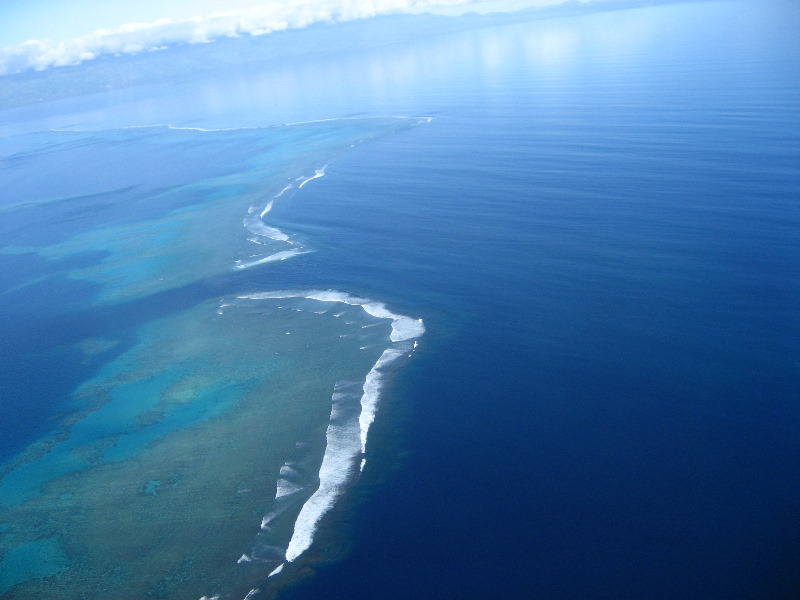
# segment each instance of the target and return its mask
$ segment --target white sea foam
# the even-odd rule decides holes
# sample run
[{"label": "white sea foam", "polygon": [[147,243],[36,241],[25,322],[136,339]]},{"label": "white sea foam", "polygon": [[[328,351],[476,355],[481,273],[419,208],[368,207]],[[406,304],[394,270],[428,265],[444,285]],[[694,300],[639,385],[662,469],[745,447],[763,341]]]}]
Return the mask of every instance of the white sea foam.
[{"label": "white sea foam", "polygon": [[262,520],[260,528],[263,530],[268,529],[269,523],[279,514],[275,512],[270,512],[262,518]]},{"label": "white sea foam", "polygon": [[[390,119],[405,120],[417,120],[417,124],[429,123],[433,120],[433,116],[423,116],[395,115],[394,116],[354,117],[338,117],[283,123],[271,125],[207,128],[158,123],[129,125],[109,129],[111,130],[144,129],[154,129],[159,128],[180,131],[191,131],[205,133],[262,130],[275,129],[321,123],[341,121]],[[47,131],[57,132],[74,133],[103,131],[100,129],[88,129],[66,126],[62,128],[51,128]]]},{"label": "white sea foam", "polygon": [[366,451],[367,438],[369,429],[374,420],[382,386],[383,386],[383,376],[380,369],[399,358],[405,354],[405,350],[398,348],[387,348],[375,364],[367,375],[363,387],[363,393],[361,399],[361,410],[359,418],[360,441],[362,454]]},{"label": "white sea foam", "polygon": [[[288,183],[277,195],[276,193],[275,198],[279,198],[280,197],[285,193],[294,187],[292,183]],[[272,203],[270,201],[270,208]]]},{"label": "white sea foam", "polygon": [[280,230],[276,228],[266,225],[258,215],[254,213],[248,213],[243,220],[243,224],[247,230],[256,235],[262,237],[267,237],[274,240],[289,242],[289,236]]},{"label": "white sea foam", "polygon": [[324,176],[327,165],[324,166],[316,170],[314,175],[306,178],[299,178],[303,180],[298,184],[298,189],[302,189],[306,184],[313,180],[320,178]]},{"label": "white sea foam", "polygon": [[[209,132],[221,132],[236,131],[247,130],[260,129],[263,127],[244,127],[222,128],[207,128],[183,126],[176,126],[169,123],[166,128],[174,130]],[[158,124],[152,127],[159,127]],[[148,126],[139,126],[143,128]]]},{"label": "white sea foam", "polygon": [[[257,238],[248,238],[252,243],[261,243],[258,238],[268,238],[276,241],[294,244],[289,236],[279,229],[265,223],[264,219],[273,209],[275,200],[297,185],[297,189],[300,189],[310,181],[324,176],[327,165],[323,165],[311,176],[300,176],[293,183],[289,183],[260,210],[255,206],[250,206],[243,220],[244,227]],[[288,258],[308,252],[296,249],[276,253],[254,260],[236,260],[236,269],[243,269],[266,263]],[[181,129],[170,126],[174,129]]]},{"label": "white sea foam", "polygon": [[276,499],[282,498],[296,493],[303,489],[302,487],[289,481],[285,479],[279,479],[277,483]]},{"label": "white sea foam", "polygon": [[[374,421],[384,380],[383,368],[409,353],[412,348],[411,341],[421,336],[425,330],[422,320],[395,313],[388,309],[383,303],[333,290],[280,290],[243,295],[237,298],[255,300],[291,298],[308,299],[324,302],[335,302],[359,307],[372,317],[391,321],[390,347],[386,348],[365,377],[360,394],[346,391],[347,381],[336,385],[331,400],[330,420],[326,433],[326,447],[318,475],[319,486],[303,505],[296,519],[293,532],[285,553],[286,561],[293,562],[311,546],[319,521],[332,507],[350,480],[354,471],[362,471],[365,464],[365,454],[369,428]],[[285,479],[280,479],[279,487],[288,483]],[[261,528],[266,528],[266,516]],[[341,316],[342,312],[333,315]]]},{"label": "white sea foam", "polygon": [[263,210],[261,212],[259,215],[259,218],[263,219],[272,209],[274,202],[274,200],[270,200]]},{"label": "white sea foam", "polygon": [[392,331],[390,338],[392,342],[399,342],[411,340],[423,336],[425,329],[422,319],[416,319],[391,312],[384,304],[370,299],[353,296],[346,293],[333,290],[313,290],[309,291],[293,290],[278,290],[280,291],[257,293],[238,297],[243,299],[296,298],[304,298],[327,302],[337,302],[360,307],[369,314],[377,318],[392,320]]},{"label": "white sea foam", "polygon": [[389,117],[337,117],[304,121],[290,122],[283,123],[281,126],[293,126],[328,122],[339,121],[362,120],[372,119],[391,118],[401,120],[412,119],[416,119],[420,122],[430,123],[434,117],[428,116],[418,116],[396,115]]},{"label": "white sea foam", "polygon": [[282,251],[277,253],[259,258],[255,260],[247,261],[237,260],[235,266],[238,269],[244,269],[266,263],[285,260],[298,255],[310,253],[310,250],[305,250],[298,248]]},{"label": "white sea foam", "polygon": [[360,453],[358,430],[358,423],[355,417],[356,413],[349,410],[350,416],[346,415],[347,411],[338,406],[341,402],[346,402],[348,397],[352,400],[352,395],[341,394],[336,400],[332,400],[331,420],[326,431],[326,447],[319,473],[319,486],[312,496],[305,502],[295,522],[294,530],[286,551],[286,560],[292,562],[310,547],[319,521],[333,506],[349,479],[354,460]]},{"label": "white sea foam", "polygon": [[271,577],[278,574],[283,570],[284,564],[285,563],[282,563],[272,571],[267,577]]},{"label": "white sea foam", "polygon": [[392,341],[406,341],[415,339],[421,337],[425,331],[424,325],[422,319],[415,319],[402,316],[393,320],[391,337]]}]

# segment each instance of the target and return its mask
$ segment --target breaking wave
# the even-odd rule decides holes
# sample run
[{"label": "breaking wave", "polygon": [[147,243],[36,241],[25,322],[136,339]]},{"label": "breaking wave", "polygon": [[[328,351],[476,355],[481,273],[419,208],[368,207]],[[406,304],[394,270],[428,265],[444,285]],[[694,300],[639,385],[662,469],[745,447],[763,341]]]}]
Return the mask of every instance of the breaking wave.
[{"label": "breaking wave", "polygon": [[[392,327],[387,346],[359,385],[355,386],[348,382],[340,382],[335,386],[331,399],[330,418],[326,433],[326,446],[318,475],[318,486],[302,506],[295,522],[292,535],[283,557],[286,562],[293,562],[311,546],[320,521],[331,508],[357,474],[364,468],[369,429],[374,421],[385,379],[385,369],[414,351],[419,337],[425,333],[423,320],[392,312],[384,303],[334,290],[279,290],[238,296],[238,300],[302,299],[356,306],[372,317],[389,321]],[[302,489],[289,479],[295,474],[290,464],[281,468],[276,500],[280,500]],[[277,515],[274,510],[262,519],[262,530],[269,527],[269,523]]]}]

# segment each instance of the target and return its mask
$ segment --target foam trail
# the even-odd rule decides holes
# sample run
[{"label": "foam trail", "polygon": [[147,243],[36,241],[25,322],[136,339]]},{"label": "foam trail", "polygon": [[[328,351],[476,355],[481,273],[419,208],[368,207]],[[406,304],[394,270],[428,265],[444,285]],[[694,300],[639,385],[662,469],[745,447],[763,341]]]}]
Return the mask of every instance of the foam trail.
[{"label": "foam trail", "polygon": [[364,120],[369,119],[392,118],[400,120],[410,119],[417,120],[420,124],[424,122],[429,123],[433,120],[433,116],[419,116],[397,115],[390,117],[336,117],[312,120],[282,123],[280,126],[291,126],[340,121]]},{"label": "foam trail", "polygon": [[269,524],[279,513],[274,512],[270,512],[262,518],[262,520],[260,528],[263,530],[268,529]]},{"label": "foam trail", "polygon": [[278,241],[282,241],[289,242],[289,236],[280,230],[276,228],[268,226],[263,222],[259,216],[252,213],[248,213],[243,220],[243,225],[252,233],[258,236],[265,237]]},{"label": "foam trail", "polygon": [[289,464],[284,464],[280,469],[279,471],[280,475],[285,477],[288,476],[296,475],[297,474],[296,470],[292,468]]},{"label": "foam trail", "polygon": [[[270,125],[211,128],[185,126],[177,126],[173,124],[161,124],[157,123],[142,125],[131,125],[116,127],[109,130],[146,129],[167,129],[179,131],[191,131],[207,133],[239,131],[266,130],[330,122],[392,118],[399,120],[416,120],[418,124],[429,123],[433,120],[433,116],[421,116],[397,115],[396,116],[384,117],[377,116],[371,117],[339,117],[292,122]],[[67,125],[62,128],[49,128],[48,131],[69,133],[94,132],[100,131],[104,129],[81,129]]]},{"label": "foam trail", "polygon": [[[370,426],[374,421],[378,402],[383,384],[383,377],[380,369],[384,366],[396,360],[405,354],[405,350],[396,348],[388,348],[383,353],[367,375],[363,387],[363,393],[361,399],[361,411],[359,417],[359,425],[361,452],[365,454],[368,433]],[[363,463],[361,467],[363,470]]]},{"label": "foam trail", "polygon": [[299,184],[298,189],[302,189],[305,185],[311,181],[324,176],[327,165],[324,166],[316,170],[314,175],[310,177],[306,178]]},{"label": "foam trail", "polygon": [[[165,127],[172,130],[183,131],[215,132],[239,131],[261,129],[263,129],[263,127],[250,126],[226,128],[207,128],[183,126],[177,126],[169,124]],[[151,126],[131,126],[127,128],[163,127],[159,125],[153,125]]]},{"label": "foam trail", "polygon": [[259,216],[259,218],[263,219],[265,215],[269,213],[271,210],[273,206],[274,200],[270,200],[269,202],[262,211]]},{"label": "foam trail", "polygon": [[374,317],[391,321],[390,347],[386,348],[365,377],[360,396],[352,393],[341,392],[338,384],[332,396],[330,420],[326,433],[326,447],[318,476],[319,486],[303,505],[296,519],[292,536],[287,547],[285,558],[287,562],[293,562],[311,546],[320,520],[332,508],[356,469],[362,471],[365,464],[365,454],[369,428],[374,421],[384,379],[382,369],[412,351],[412,343],[425,332],[423,321],[392,312],[383,303],[333,290],[279,290],[239,296],[238,298],[256,300],[267,299],[300,298],[358,306],[368,314]]},{"label": "foam trail", "polygon": [[416,319],[391,312],[383,303],[374,301],[370,299],[358,297],[342,292],[331,290],[312,290],[308,291],[292,290],[280,290],[273,292],[256,293],[238,297],[242,299],[298,298],[304,298],[327,302],[337,302],[360,307],[369,314],[378,318],[388,319],[392,321],[392,332],[390,338],[392,342],[398,342],[410,340],[420,337],[424,334],[425,328],[422,319]]},{"label": "foam trail", "polygon": [[[276,194],[275,198],[279,198],[280,197],[285,193],[294,187],[292,183],[288,183],[278,194]],[[270,208],[272,203],[270,201]]]},{"label": "foam trail", "polygon": [[251,261],[246,261],[237,260],[236,263],[235,268],[240,269],[246,269],[261,264],[278,261],[282,261],[298,255],[310,253],[310,251],[297,248],[291,250],[281,251],[277,253]]},{"label": "foam trail", "polygon": [[[276,241],[281,241],[293,244],[288,235],[277,228],[268,225],[262,220],[273,209],[275,200],[294,187],[296,182],[300,182],[296,188],[300,189],[310,181],[324,176],[327,165],[323,165],[310,177],[298,177],[294,183],[289,183],[267,203],[265,207],[256,215],[257,207],[251,206],[248,210],[243,220],[243,224],[247,230],[259,237],[266,237]],[[302,253],[301,251],[286,251],[255,261],[243,262],[237,261],[236,268],[241,269],[276,260],[281,260]]]},{"label": "foam trail", "polygon": [[337,419],[337,404],[334,400],[331,415],[331,419],[326,432],[327,445],[319,472],[319,487],[304,504],[295,522],[294,530],[286,551],[286,560],[292,562],[310,547],[320,520],[332,507],[350,478],[353,460],[360,454],[360,446],[358,442],[358,425],[353,418],[347,419]]},{"label": "foam trail", "polygon": [[278,482],[276,494],[276,499],[282,498],[290,495],[294,494],[303,489],[302,487],[291,482],[285,479],[281,478]]},{"label": "foam trail", "polygon": [[285,563],[282,563],[272,571],[267,577],[271,577],[278,574],[283,570],[284,564]]}]

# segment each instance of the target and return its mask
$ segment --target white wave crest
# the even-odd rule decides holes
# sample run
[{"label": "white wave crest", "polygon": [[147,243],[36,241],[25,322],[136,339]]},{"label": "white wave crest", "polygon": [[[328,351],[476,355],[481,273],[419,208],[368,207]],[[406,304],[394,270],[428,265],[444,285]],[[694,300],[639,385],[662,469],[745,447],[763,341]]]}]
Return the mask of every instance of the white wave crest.
[{"label": "white wave crest", "polygon": [[[259,218],[263,219],[271,210],[273,206],[274,200],[270,200],[263,210],[261,212],[259,215]],[[286,189],[285,187],[284,190]],[[279,193],[278,196],[280,195]],[[251,212],[253,211],[248,211]]]},{"label": "white wave crest", "polygon": [[289,236],[277,228],[271,227],[265,224],[259,216],[254,213],[248,213],[243,220],[243,224],[247,230],[255,235],[272,239],[278,241],[289,242]]},{"label": "white wave crest", "polygon": [[303,298],[327,302],[337,302],[360,307],[369,314],[377,318],[388,319],[392,321],[392,332],[390,338],[392,342],[399,342],[411,340],[423,336],[425,329],[422,319],[416,319],[391,312],[384,304],[370,299],[357,297],[346,293],[333,290],[313,290],[309,291],[293,290],[280,290],[273,292],[265,292],[239,296],[240,299]]},{"label": "white wave crest", "polygon": [[266,514],[262,519],[262,520],[260,528],[263,530],[268,529],[269,524],[277,515],[277,513],[273,512]]},{"label": "white wave crest", "polygon": [[235,266],[238,269],[244,269],[266,263],[285,260],[298,255],[310,253],[310,250],[304,250],[299,248],[283,251],[253,260],[247,261],[237,260]]},{"label": "white wave crest", "polygon": [[320,178],[324,176],[327,165],[324,166],[316,170],[314,175],[306,178],[299,178],[303,180],[298,184],[298,189],[302,189],[306,184],[313,180]]},{"label": "white wave crest", "polygon": [[285,479],[279,479],[277,484],[276,499],[282,498],[296,493],[302,490],[302,487],[289,481]]},{"label": "white wave crest", "polygon": [[319,487],[304,504],[295,522],[294,530],[286,551],[286,560],[292,562],[310,547],[320,520],[332,507],[350,478],[353,462],[360,452],[358,423],[355,417],[357,413],[351,412],[351,417],[343,417],[343,412],[338,405],[347,401],[347,395],[342,395],[339,399],[332,402],[331,419],[326,432],[326,447],[319,473]]},{"label": "white wave crest", "polygon": [[370,426],[374,421],[378,402],[383,384],[383,376],[380,370],[382,367],[396,360],[405,354],[405,350],[396,348],[388,348],[383,352],[381,356],[366,376],[363,388],[363,393],[361,399],[361,410],[359,418],[359,425],[361,452],[365,454],[368,433]]},{"label": "white wave crest", "polygon": [[279,472],[281,476],[285,477],[289,476],[293,476],[297,474],[297,471],[293,467],[288,464],[285,464],[280,468]]},{"label": "white wave crest", "polygon": [[383,368],[409,353],[412,349],[411,341],[421,336],[425,330],[422,320],[395,313],[388,309],[383,303],[333,290],[279,290],[271,292],[262,292],[239,296],[243,300],[256,300],[294,298],[339,303],[360,307],[368,314],[374,317],[391,321],[390,347],[386,348],[365,377],[360,393],[346,390],[353,387],[350,382],[338,382],[334,389],[329,423],[326,433],[326,447],[318,475],[319,486],[303,505],[295,521],[294,529],[285,554],[286,561],[293,562],[311,546],[320,520],[333,506],[356,470],[363,470],[369,429],[374,421],[384,381]]}]

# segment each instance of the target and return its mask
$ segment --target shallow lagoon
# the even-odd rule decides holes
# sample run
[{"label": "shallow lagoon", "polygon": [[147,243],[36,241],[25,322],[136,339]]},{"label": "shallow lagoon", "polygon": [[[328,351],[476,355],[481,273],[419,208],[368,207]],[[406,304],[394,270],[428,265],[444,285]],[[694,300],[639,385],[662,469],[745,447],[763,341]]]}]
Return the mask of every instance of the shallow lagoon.
[{"label": "shallow lagoon", "polygon": [[[255,130],[209,131],[153,127],[101,132],[52,132],[8,139],[15,186],[6,197],[6,241],[25,241],[4,247],[6,258],[38,256],[49,261],[32,277],[19,279],[8,292],[20,302],[50,284],[89,283],[91,292],[54,312],[68,316],[72,336],[77,323],[109,309],[115,316],[96,335],[72,341],[64,351],[95,365],[94,374],[70,392],[44,435],[6,463],[0,485],[2,593],[14,598],[50,596],[77,598],[107,594],[113,597],[243,597],[273,574],[291,578],[292,564],[312,543],[318,523],[364,467],[367,436],[387,373],[411,353],[424,329],[420,321],[391,312],[380,302],[335,291],[238,289],[219,297],[201,282],[279,263],[311,252],[292,234],[268,224],[273,205],[290,202],[307,184],[324,176],[325,165],[348,147],[428,119],[348,119]],[[37,188],[45,163],[63,166],[72,162],[113,164],[117,174],[75,179],[64,185],[69,197],[52,198]],[[192,162],[150,179],[136,159],[159,154]],[[196,288],[156,318],[143,318],[139,310],[177,288]],[[24,230],[34,213],[59,224],[56,235]],[[76,264],[70,257],[89,257]]]},{"label": "shallow lagoon", "polygon": [[[154,323],[137,333],[141,341],[75,392],[75,401],[85,406],[59,436],[42,441],[17,460],[0,487],[2,520],[8,524],[3,540],[7,553],[26,552],[24,575],[56,576],[17,587],[10,597],[58,596],[76,599],[105,590],[114,597],[191,597],[245,594],[282,563],[300,509],[320,483],[319,471],[334,404],[340,421],[356,419],[352,436],[359,447],[358,418],[364,378],[384,350],[391,325],[347,304],[282,299],[206,304]],[[350,480],[360,465],[345,455],[337,468]]]}]

